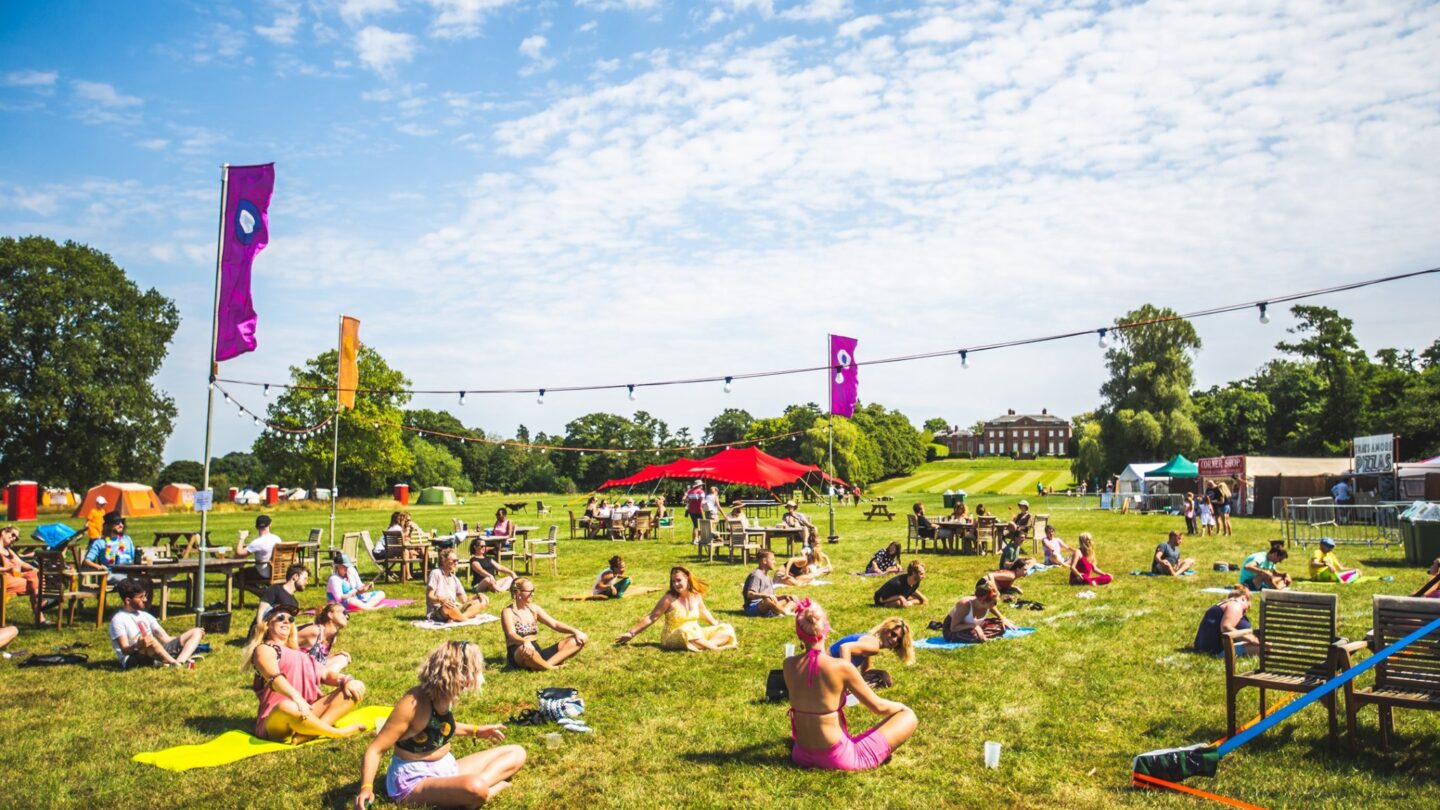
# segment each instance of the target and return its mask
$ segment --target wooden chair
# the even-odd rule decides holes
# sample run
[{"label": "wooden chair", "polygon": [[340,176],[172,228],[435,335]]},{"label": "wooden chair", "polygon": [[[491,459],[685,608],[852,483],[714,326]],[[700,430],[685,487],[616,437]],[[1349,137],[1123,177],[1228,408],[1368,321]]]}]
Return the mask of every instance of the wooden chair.
[{"label": "wooden chair", "polygon": [[914,514],[907,514],[907,531],[905,549],[906,553],[911,553],[916,543],[919,539],[918,528],[916,518]]},{"label": "wooden chair", "polygon": [[[386,582],[399,582],[402,578],[405,564],[404,551],[398,532],[385,532],[386,543],[382,553],[377,556],[367,530],[361,532],[361,539],[371,560],[380,570],[380,580]],[[390,535],[394,536],[393,542]]]},{"label": "wooden chair", "polygon": [[488,547],[498,563],[504,566],[506,558],[509,558],[510,562],[509,568],[514,568],[518,557],[521,556],[517,552],[515,545],[515,538],[490,538],[491,540],[496,541],[495,545]]},{"label": "wooden chair", "polygon": [[993,554],[998,552],[1001,528],[997,518],[993,516],[985,516],[976,519],[976,535],[975,539],[977,552],[981,554]]},{"label": "wooden chair", "polygon": [[630,535],[631,539],[643,539],[652,532],[652,518],[650,512],[646,511],[636,512],[633,523],[630,529]]},{"label": "wooden chair", "polygon": [[452,518],[452,528],[454,533],[458,533],[465,530],[464,522],[458,518]]},{"label": "wooden chair", "polygon": [[702,519],[699,523],[699,545],[697,551],[699,558],[708,558],[708,561],[713,562],[716,549],[724,546],[725,542],[716,531],[714,521],[709,519]]},{"label": "wooden chair", "polygon": [[[1394,730],[1393,709],[1398,708],[1440,710],[1440,631],[1436,631],[1376,665],[1374,685],[1357,690],[1353,680],[1345,684],[1348,734],[1352,748],[1358,748],[1358,713],[1365,705],[1372,704],[1378,707],[1382,751],[1388,751]],[[1372,649],[1377,651],[1411,633],[1440,616],[1440,599],[1377,595],[1373,597]],[[1363,640],[1345,646],[1339,666],[1349,668],[1349,653],[1367,645]]]},{"label": "wooden chair", "polygon": [[605,531],[606,535],[610,540],[615,541],[626,539],[627,528],[625,519],[618,514],[612,511],[612,514],[607,523]]},{"label": "wooden chair", "polygon": [[740,553],[742,564],[748,563],[748,553],[760,551],[761,543],[753,539],[754,535],[747,533],[744,522],[725,520],[726,528],[722,545],[727,550],[729,562],[733,562],[737,549]]},{"label": "wooden chair", "polygon": [[545,505],[543,501],[537,499],[536,504],[536,515],[547,515],[551,513],[551,508]]},{"label": "wooden chair", "polygon": [[1039,538],[1044,536],[1044,530],[1049,521],[1049,514],[1036,514],[1028,533],[1032,548],[1032,555],[1038,559],[1042,559],[1039,553]]},{"label": "wooden chair", "polygon": [[536,560],[549,560],[552,575],[558,575],[558,526],[550,525],[546,539],[525,539],[524,544],[524,556],[527,576],[531,574],[533,565]]},{"label": "wooden chair", "polygon": [[268,585],[280,584],[286,580],[286,570],[299,560],[299,543],[277,543],[273,548],[270,560],[270,575]]},{"label": "wooden chair", "polygon": [[[36,564],[39,571],[39,598],[42,604],[49,599],[56,602],[57,624],[63,627],[65,623],[65,606],[69,607],[69,623],[73,624],[78,601],[92,598],[96,600],[96,628],[102,627],[108,584],[108,571],[78,568],[67,563],[63,552],[50,550],[36,552]],[[80,551],[77,545],[74,550]]]},{"label": "wooden chair", "polygon": [[1420,598],[1429,597],[1431,594],[1440,589],[1440,573],[1432,577],[1423,585],[1418,590],[1411,594],[1412,597]]},{"label": "wooden chair", "polygon": [[353,563],[358,565],[358,546],[361,536],[359,532],[347,532],[342,535],[341,548],[341,552],[347,556]]},{"label": "wooden chair", "polygon": [[[1259,621],[1252,632],[1261,642],[1256,670],[1238,672],[1235,639],[1249,631],[1233,631],[1223,637],[1225,654],[1227,735],[1232,736],[1237,732],[1236,697],[1243,688],[1251,686],[1258,688],[1261,718],[1268,713],[1266,691],[1271,690],[1305,693],[1320,686],[1341,671],[1343,644],[1337,644],[1336,619],[1338,599],[1337,594],[1266,590],[1261,593]],[[1322,699],[1328,709],[1332,740],[1338,733],[1337,704],[1333,693]]]}]

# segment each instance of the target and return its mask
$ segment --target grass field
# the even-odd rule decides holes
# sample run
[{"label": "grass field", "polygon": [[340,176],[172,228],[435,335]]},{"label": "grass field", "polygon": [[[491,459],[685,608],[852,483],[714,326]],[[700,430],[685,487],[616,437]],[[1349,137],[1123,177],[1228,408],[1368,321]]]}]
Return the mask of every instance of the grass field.
[{"label": "grass field", "polygon": [[[1200,588],[1230,584],[1235,575],[1211,572],[1214,560],[1238,561],[1275,534],[1273,522],[1238,520],[1234,539],[1189,539],[1183,549],[1201,560],[1201,574],[1172,581],[1125,575],[1143,567],[1175,517],[1108,514],[1084,507],[1076,498],[1029,499],[1071,540],[1082,529],[1096,534],[1100,566],[1119,576],[1093,600],[1080,600],[1058,570],[1023,581],[1026,593],[1049,609],[1010,615],[1039,631],[1030,637],[946,653],[923,652],[912,669],[879,659],[898,679],[886,695],[914,707],[921,718],[917,734],[878,772],[850,775],[801,771],[788,764],[786,710],[762,700],[766,672],[777,665],[794,632],[789,621],[749,619],[738,614],[742,565],[696,565],[682,530],[654,542],[562,541],[559,576],[537,576],[537,601],[558,617],[591,633],[594,644],[554,675],[511,672],[493,664],[504,655],[498,624],[443,634],[410,627],[419,610],[401,609],[357,616],[336,646],[356,656],[351,672],[368,683],[371,703],[390,704],[410,686],[420,657],[445,637],[478,640],[492,664],[484,693],[459,704],[456,717],[467,722],[500,722],[546,686],[575,686],[586,699],[593,736],[569,736],[557,751],[539,745],[540,728],[512,728],[509,739],[526,746],[531,759],[498,803],[506,807],[947,807],[1200,807],[1195,798],[1128,788],[1130,759],[1141,751],[1213,740],[1224,733],[1223,663],[1187,651],[1201,613],[1216,598]],[[238,659],[238,636],[214,638],[215,652],[194,671],[117,671],[104,633],[89,626],[37,631],[20,615],[21,636],[11,647],[42,651],[81,640],[89,644],[89,666],[18,670],[14,660],[0,662],[0,773],[6,774],[6,808],[134,806],[228,808],[348,807],[357,789],[364,737],[268,755],[223,768],[173,773],[130,762],[135,752],[197,742],[252,724],[256,703]],[[1197,787],[1267,807],[1432,807],[1440,774],[1440,713],[1400,712],[1397,750],[1383,755],[1367,750],[1377,739],[1375,710],[1362,715],[1363,754],[1328,746],[1324,711],[1316,705],[1226,760],[1216,780],[1194,780]],[[610,554],[625,554],[639,585],[661,586],[669,566],[683,561],[711,584],[711,609],[738,628],[741,650],[700,655],[661,651],[653,628],[626,649],[608,643],[654,604],[647,596],[619,602],[562,603],[559,594],[585,590]],[[866,522],[855,507],[836,510],[841,543],[828,548],[838,565],[833,585],[804,589],[828,607],[837,634],[868,629],[889,613],[869,606],[876,580],[850,576],[886,541],[905,538],[904,520]],[[1342,633],[1356,639],[1368,629],[1371,593],[1409,593],[1425,578],[1392,551],[1352,551],[1342,556],[1373,575],[1340,592]],[[930,607],[909,612],[916,627],[941,616],[987,567],[987,558],[926,555]],[[424,527],[448,525],[451,515],[482,523],[502,497],[457,506],[412,508]],[[324,523],[324,512],[276,512],[276,533],[293,539]],[[152,530],[191,528],[196,518],[178,515],[132,521],[129,531],[143,541]],[[339,528],[381,530],[386,511],[343,510]],[[251,523],[251,513],[226,513],[211,523],[219,538]],[[982,768],[982,742],[1004,744],[1000,770]],[[1016,498],[981,497],[1001,515]],[[386,588],[394,596],[424,598],[414,586]],[[321,588],[300,595],[307,607],[323,600]],[[1242,695],[1242,714],[1254,713],[1254,690]],[[870,722],[861,709],[849,715],[857,730]],[[478,742],[457,741],[457,756],[476,750]],[[812,504],[807,512],[823,525],[824,511]],[[186,626],[185,618],[170,619],[172,633]]]},{"label": "grass field", "polygon": [[1004,458],[982,458],[971,460],[942,460],[924,464],[911,475],[879,482],[870,488],[871,494],[892,495],[915,493],[932,494],[947,491],[963,491],[971,495],[1008,495],[1023,496],[1035,494],[1037,483],[1055,491],[1060,491],[1071,486],[1073,479],[1069,471],[1069,458],[1042,458],[1029,461],[1016,461]]}]

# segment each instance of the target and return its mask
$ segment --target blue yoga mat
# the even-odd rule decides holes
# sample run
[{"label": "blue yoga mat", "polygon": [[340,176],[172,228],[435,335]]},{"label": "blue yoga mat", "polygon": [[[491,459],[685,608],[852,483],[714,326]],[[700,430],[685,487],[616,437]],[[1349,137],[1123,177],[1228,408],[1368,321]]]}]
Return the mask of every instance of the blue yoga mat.
[{"label": "blue yoga mat", "polygon": [[[947,642],[941,637],[932,637],[921,640],[914,645],[918,649],[947,650],[975,646],[980,642]],[[1024,637],[1034,633],[1036,629],[1032,627],[1022,627],[1008,630],[998,639],[992,639],[992,641]]]},{"label": "blue yoga mat", "polygon": [[[1131,571],[1129,575],[1136,576],[1147,576],[1151,577],[1158,576],[1164,576],[1168,577],[1169,575],[1156,574],[1156,573],[1148,571]],[[1189,576],[1194,575],[1197,573],[1193,568],[1184,572],[1181,576]]]}]

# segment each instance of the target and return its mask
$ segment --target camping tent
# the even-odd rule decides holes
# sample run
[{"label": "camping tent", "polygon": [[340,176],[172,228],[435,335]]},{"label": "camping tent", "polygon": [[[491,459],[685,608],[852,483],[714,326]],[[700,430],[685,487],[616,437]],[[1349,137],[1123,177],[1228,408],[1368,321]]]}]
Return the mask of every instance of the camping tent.
[{"label": "camping tent", "polygon": [[48,488],[41,491],[41,501],[42,505],[51,506],[73,506],[77,504],[78,500],[75,495],[75,493],[67,488]]},{"label": "camping tent", "polygon": [[193,508],[196,490],[194,486],[183,483],[171,483],[160,489],[159,498],[161,503],[168,506],[189,506]]},{"label": "camping tent", "polygon": [[602,484],[599,489],[626,486],[659,478],[695,478],[711,481],[770,489],[794,482],[810,474],[845,485],[843,480],[826,476],[819,467],[773,456],[751,446],[740,448],[728,448],[707,458],[692,461],[683,459],[663,465],[654,465],[626,478],[613,479]]},{"label": "camping tent", "polygon": [[422,505],[455,505],[457,501],[453,488],[441,486],[431,486],[421,490],[415,503]]},{"label": "camping tent", "polygon": [[1195,463],[1187,459],[1183,455],[1177,454],[1170,461],[1159,467],[1144,473],[1145,478],[1171,478],[1192,479],[1198,476],[1198,468]]},{"label": "camping tent", "polygon": [[96,499],[102,495],[107,499],[106,511],[119,511],[122,516],[144,516],[164,514],[164,508],[152,487],[135,483],[106,482],[89,489],[84,500],[72,515],[77,516],[87,515],[96,505]]}]

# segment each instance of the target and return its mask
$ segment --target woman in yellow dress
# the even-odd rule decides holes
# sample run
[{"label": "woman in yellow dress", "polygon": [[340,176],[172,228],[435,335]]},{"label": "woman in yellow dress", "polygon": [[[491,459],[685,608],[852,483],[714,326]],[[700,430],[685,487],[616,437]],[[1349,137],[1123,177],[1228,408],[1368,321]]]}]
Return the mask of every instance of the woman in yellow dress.
[{"label": "woman in yellow dress", "polygon": [[705,604],[703,598],[708,589],[704,582],[695,577],[685,567],[675,566],[670,571],[670,589],[660,599],[652,611],[616,640],[617,645],[626,644],[663,616],[664,622],[660,643],[663,648],[693,651],[731,649],[738,647],[738,640],[731,624],[718,622]]}]

